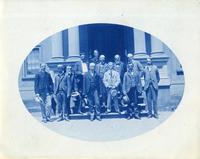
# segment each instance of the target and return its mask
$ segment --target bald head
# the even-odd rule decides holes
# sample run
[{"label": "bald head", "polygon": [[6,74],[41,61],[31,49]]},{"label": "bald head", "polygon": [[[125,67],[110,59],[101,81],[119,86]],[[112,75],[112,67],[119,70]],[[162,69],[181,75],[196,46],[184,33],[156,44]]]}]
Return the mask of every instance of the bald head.
[{"label": "bald head", "polygon": [[119,62],[120,60],[120,55],[116,54],[114,57],[115,62]]},{"label": "bald head", "polygon": [[109,62],[108,65],[108,67],[110,70],[113,69],[113,62]]},{"label": "bald head", "polygon": [[104,55],[100,55],[99,60],[100,62],[104,62],[105,60],[105,56]]},{"label": "bald head", "polygon": [[89,69],[92,71],[94,71],[95,67],[95,63],[90,63],[89,65]]},{"label": "bald head", "polygon": [[151,57],[148,57],[147,60],[147,64],[150,65],[152,64],[152,61]]}]

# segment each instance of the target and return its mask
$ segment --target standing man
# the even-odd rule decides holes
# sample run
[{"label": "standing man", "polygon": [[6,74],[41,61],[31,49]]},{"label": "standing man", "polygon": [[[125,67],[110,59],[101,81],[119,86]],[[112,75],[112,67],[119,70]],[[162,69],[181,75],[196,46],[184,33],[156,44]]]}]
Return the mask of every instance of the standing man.
[{"label": "standing man", "polygon": [[88,63],[85,58],[85,54],[83,53],[81,53],[80,56],[80,61],[77,61],[74,65],[74,70],[75,74],[79,74],[77,75],[82,74],[82,75],[85,74],[87,71],[88,73]]},{"label": "standing man", "polygon": [[[127,109],[128,115],[127,119],[131,119],[134,115],[134,109],[135,107],[133,106],[137,106],[138,97],[137,86],[140,79],[139,80],[139,76],[138,76],[136,71],[133,71],[133,64],[131,63],[130,62],[127,66],[127,72],[125,72],[123,80],[123,92],[124,96],[126,96],[129,102],[128,101]],[[140,119],[138,112],[135,113],[135,118],[138,119]]]},{"label": "standing man", "polygon": [[93,54],[93,58],[89,61],[96,64],[100,63],[99,62],[99,54],[98,50],[94,50]]},{"label": "standing man", "polygon": [[35,76],[34,89],[36,96],[37,99],[40,99],[37,101],[40,101],[40,104],[42,116],[42,122],[45,122],[50,121],[51,105],[51,96],[53,93],[53,82],[51,77],[49,73],[47,72],[46,71],[46,64],[42,63],[40,66],[40,71]]},{"label": "standing man", "polygon": [[106,71],[103,78],[103,82],[105,86],[107,89],[107,109],[106,113],[107,113],[111,112],[111,108],[112,102],[113,100],[115,111],[118,112],[120,115],[120,112],[119,108],[117,92],[118,92],[118,87],[120,83],[120,76],[118,72],[113,69],[113,64],[114,63],[110,62],[108,64],[108,71]]},{"label": "standing man", "polygon": [[75,68],[75,83],[77,87],[76,86],[77,90],[76,91],[78,92],[77,101],[75,102],[76,104],[77,110],[79,114],[82,114],[82,102],[83,98],[82,94],[83,90],[83,77],[86,72],[88,72],[88,62],[86,61],[85,54],[83,53],[81,53],[80,57],[81,61],[76,62],[74,66]]},{"label": "standing man", "polygon": [[123,77],[125,72],[125,68],[124,64],[121,60],[121,59],[120,55],[116,54],[114,57],[114,71],[115,69],[118,73],[119,71],[121,81],[123,81]]},{"label": "standing man", "polygon": [[92,121],[94,120],[95,114],[97,119],[97,120],[101,121],[100,111],[99,94],[99,76],[96,74],[95,69],[95,63],[90,63],[89,67],[89,71],[86,73],[85,74],[83,80],[83,95],[87,98],[88,98],[89,107],[90,119]]},{"label": "standing man", "polygon": [[65,91],[66,95],[66,117],[68,118],[70,113],[73,113],[73,109],[72,109],[70,100],[71,98],[72,92],[76,91],[77,90],[77,86],[75,82],[75,76],[73,72],[72,73],[72,68],[69,64],[66,68],[66,71],[65,76],[63,80],[63,87]]},{"label": "standing man", "polygon": [[[147,65],[144,70],[144,78],[145,82],[144,89],[146,92],[147,97],[148,111],[149,111],[148,116],[149,118],[153,117],[158,118],[157,102],[158,90],[158,84],[160,80],[159,72],[157,67],[156,66],[152,64],[152,62],[151,58],[147,58]],[[153,114],[152,111],[152,106],[153,108]]]},{"label": "standing man", "polygon": [[105,62],[105,57],[104,55],[100,55],[99,59],[99,63],[96,65],[95,70],[95,71],[100,78],[100,82],[99,87],[100,91],[99,89],[100,93],[99,91],[100,94],[99,95],[101,103],[103,107],[106,107],[106,97],[107,95],[106,88],[103,82],[103,78],[104,74],[107,70],[107,64]]},{"label": "standing man", "polygon": [[133,59],[133,54],[132,53],[128,53],[127,58],[127,66],[130,62],[131,64]]},{"label": "standing man", "polygon": [[65,89],[66,89],[64,85],[64,81],[63,81],[65,77],[65,67],[63,65],[59,65],[57,66],[58,70],[58,74],[55,76],[55,80],[54,93],[56,95],[58,110],[59,117],[58,121],[67,120],[67,121],[69,120],[67,115],[66,114],[66,94]]}]

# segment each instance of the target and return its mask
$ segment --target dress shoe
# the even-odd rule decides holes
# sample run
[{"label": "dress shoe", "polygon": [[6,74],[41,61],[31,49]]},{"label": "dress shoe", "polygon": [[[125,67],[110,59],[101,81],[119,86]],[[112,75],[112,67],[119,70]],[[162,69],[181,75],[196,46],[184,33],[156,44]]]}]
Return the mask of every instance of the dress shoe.
[{"label": "dress shoe", "polygon": [[100,116],[98,116],[95,118],[99,121],[101,121],[102,120]]},{"label": "dress shoe", "polygon": [[94,114],[90,114],[90,121],[93,121],[94,119]]},{"label": "dress shoe", "polygon": [[159,118],[158,114],[154,114],[154,118],[158,119]]},{"label": "dress shoe", "polygon": [[110,110],[108,110],[104,113],[107,114],[108,114],[112,111]]},{"label": "dress shoe", "polygon": [[53,122],[53,120],[52,119],[48,117],[46,120],[49,122]]},{"label": "dress shoe", "polygon": [[154,116],[152,114],[147,114],[149,115],[146,117],[151,118]]},{"label": "dress shoe", "polygon": [[69,117],[65,117],[64,119],[65,121],[69,121]]},{"label": "dress shoe", "polygon": [[130,120],[132,117],[130,115],[125,119]]},{"label": "dress shoe", "polygon": [[43,124],[44,123],[47,123],[47,119],[42,119]]},{"label": "dress shoe", "polygon": [[64,120],[63,118],[60,118],[56,121],[59,122],[60,122]]},{"label": "dress shoe", "polygon": [[136,119],[140,119],[142,118],[138,115],[140,114],[135,114],[134,117]]},{"label": "dress shoe", "polygon": [[78,114],[85,114],[83,112],[79,111],[78,110]]}]

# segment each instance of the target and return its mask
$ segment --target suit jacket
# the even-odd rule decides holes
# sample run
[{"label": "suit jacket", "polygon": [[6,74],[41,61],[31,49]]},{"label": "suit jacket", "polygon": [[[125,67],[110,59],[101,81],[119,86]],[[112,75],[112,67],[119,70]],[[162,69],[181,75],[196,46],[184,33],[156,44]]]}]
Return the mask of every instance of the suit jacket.
[{"label": "suit jacket", "polygon": [[90,83],[91,79],[92,78],[95,78],[95,83],[97,91],[99,92],[99,81],[100,79],[99,77],[95,72],[93,77],[92,76],[90,72],[90,71],[89,71],[85,73],[83,77],[83,95],[87,95],[89,93],[91,86],[91,81]]},{"label": "suit jacket", "polygon": [[146,90],[149,86],[150,82],[152,82],[153,86],[157,91],[158,89],[158,84],[160,80],[160,77],[159,72],[156,66],[155,65],[151,65],[151,70],[148,70],[148,66],[145,67],[144,72],[144,82],[145,80],[144,90]]},{"label": "suit jacket", "polygon": [[40,71],[39,73],[35,75],[34,88],[35,94],[40,94],[47,93],[52,94],[53,92],[53,82],[51,77],[50,74],[45,71],[45,72]]},{"label": "suit jacket", "polygon": [[142,65],[139,61],[134,60],[132,61],[133,67],[133,73],[134,71],[136,75],[137,74],[141,76],[144,69]]},{"label": "suit jacket", "polygon": [[[75,74],[82,74],[88,71],[88,63],[87,62],[79,61],[80,62],[76,62],[74,65],[74,70]],[[82,67],[83,64],[87,66],[86,67],[87,70],[83,70],[83,65]]]},{"label": "suit jacket", "polygon": [[117,88],[119,85],[121,81],[120,80],[120,76],[118,72],[114,70],[112,70],[112,74],[111,75],[111,70],[107,70],[109,71],[106,71],[103,78],[103,82],[106,88],[107,87],[112,87]]},{"label": "suit jacket", "polygon": [[102,65],[103,64],[99,63],[95,66],[95,72],[101,77],[99,78],[103,78],[104,74],[107,70],[107,64],[106,63]]},{"label": "suit jacket", "polygon": [[61,87],[61,83],[64,78],[65,74],[63,73],[64,74],[59,74],[55,76],[54,90],[54,94],[57,94],[59,90],[59,87]]},{"label": "suit jacket", "polygon": [[123,89],[123,94],[125,95],[129,92],[132,87],[137,87],[135,88],[140,89],[140,76],[134,72],[125,72],[123,80],[122,91]]},{"label": "suit jacket", "polygon": [[114,63],[114,71],[115,69],[118,73],[119,72],[121,80],[123,80],[123,78],[125,71],[125,66],[123,62],[118,63],[120,64]]},{"label": "suit jacket", "polygon": [[100,63],[99,62],[99,58],[94,57],[90,59],[90,62],[92,62],[96,64]]},{"label": "suit jacket", "polygon": [[62,77],[62,81],[61,79],[57,82],[60,82],[60,86],[61,90],[63,90],[67,96],[70,96],[72,92],[72,91],[76,90],[76,86],[74,80],[74,74],[70,74],[72,75],[70,76],[67,74],[65,74],[63,78]]}]

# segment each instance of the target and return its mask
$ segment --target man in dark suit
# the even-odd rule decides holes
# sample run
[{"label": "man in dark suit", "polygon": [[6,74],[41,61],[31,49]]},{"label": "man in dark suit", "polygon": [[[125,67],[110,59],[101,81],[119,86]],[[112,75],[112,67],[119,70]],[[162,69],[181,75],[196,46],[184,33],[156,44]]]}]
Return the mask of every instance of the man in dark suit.
[{"label": "man in dark suit", "polygon": [[[155,65],[152,64],[152,62],[151,58],[147,58],[147,65],[144,70],[144,78],[145,82],[144,89],[146,92],[148,108],[149,113],[148,116],[149,118],[153,117],[158,118],[157,102],[158,90],[158,84],[160,80],[160,77],[158,69]],[[153,112],[155,113],[152,113],[152,106],[153,108]]]},{"label": "man in dark suit", "polygon": [[96,117],[99,121],[101,120],[100,113],[99,93],[99,77],[95,72],[95,63],[90,63],[89,67],[89,71],[86,73],[85,74],[83,80],[83,94],[88,100],[89,106],[90,120],[93,121],[96,113]]},{"label": "man in dark suit", "polygon": [[91,58],[90,62],[97,64],[99,63],[99,54],[98,50],[94,50],[93,54],[93,58]]},{"label": "man in dark suit", "polygon": [[69,120],[67,115],[65,114],[66,112],[66,92],[65,88],[66,89],[64,85],[64,81],[63,81],[65,77],[65,67],[62,65],[58,65],[57,68],[58,66],[58,71],[59,71],[58,75],[55,76],[55,80],[54,93],[56,95],[58,110],[59,117],[58,121],[67,120],[67,121]]},{"label": "man in dark suit", "polygon": [[[134,73],[133,68],[133,64],[131,63],[130,62],[127,66],[127,72],[125,72],[123,80],[123,94],[128,97],[129,101],[127,108],[128,114],[128,115],[127,119],[131,119],[134,115],[135,108],[136,110],[137,108],[138,94],[137,90],[137,86],[140,79],[139,80],[139,75],[138,77],[136,70]],[[138,112],[138,110],[135,114],[135,118],[139,119],[140,118]]]},{"label": "man in dark suit", "polygon": [[86,72],[88,72],[88,66],[89,64],[85,57],[85,54],[83,53],[80,54],[80,59],[81,61],[76,62],[74,66],[75,74],[75,81],[78,94],[76,98],[75,107],[77,108],[77,112],[80,114],[82,114],[82,104],[83,98],[82,94],[83,90],[83,77]]},{"label": "man in dark suit", "polygon": [[70,101],[72,93],[76,91],[77,90],[77,86],[75,82],[75,76],[73,72],[72,73],[72,68],[69,64],[66,68],[66,71],[65,76],[63,80],[63,88],[66,94],[66,116],[69,116],[70,113],[73,113],[73,110],[70,104],[72,103]]},{"label": "man in dark suit", "polygon": [[118,73],[119,71],[121,81],[123,81],[123,77],[125,72],[125,65],[124,64],[121,60],[120,55],[116,54],[114,57],[114,71],[115,69]]},{"label": "man in dark suit", "polygon": [[51,77],[49,73],[47,72],[46,71],[46,64],[41,64],[40,67],[40,72],[35,75],[34,90],[37,98],[40,104],[42,116],[42,121],[46,123],[48,121],[52,121],[50,120],[51,106],[51,96],[53,93],[53,82]]},{"label": "man in dark suit", "polygon": [[100,95],[99,93],[100,98],[100,102],[102,106],[102,107],[106,107],[106,101],[107,93],[106,88],[103,82],[103,78],[104,74],[107,70],[108,68],[107,63],[105,63],[105,57],[104,55],[100,55],[99,59],[99,63],[97,65],[96,63],[95,70],[95,71],[100,78],[100,82],[99,86],[100,92],[99,91]]}]

